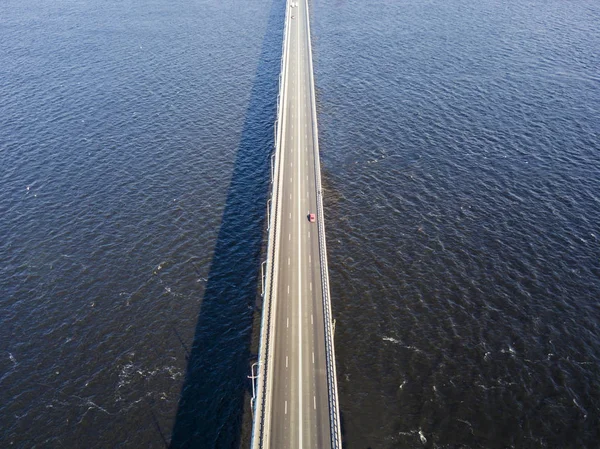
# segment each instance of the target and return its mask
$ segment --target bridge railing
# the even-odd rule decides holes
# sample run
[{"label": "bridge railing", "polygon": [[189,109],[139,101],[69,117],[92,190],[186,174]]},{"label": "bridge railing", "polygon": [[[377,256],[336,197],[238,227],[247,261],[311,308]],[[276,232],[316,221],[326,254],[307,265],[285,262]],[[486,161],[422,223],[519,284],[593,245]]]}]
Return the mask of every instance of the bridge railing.
[{"label": "bridge railing", "polygon": [[259,347],[258,372],[257,376],[252,375],[252,381],[257,380],[257,393],[252,402],[253,414],[253,424],[251,448],[257,449],[262,447],[265,434],[265,428],[267,423],[268,405],[265,401],[269,387],[267,373],[269,368],[271,344],[273,338],[271,322],[273,305],[272,297],[274,274],[274,265],[278,227],[279,189],[279,167],[282,133],[282,114],[284,97],[281,93],[284,81],[284,73],[287,56],[288,26],[290,11],[289,0],[286,4],[286,16],[284,24],[284,38],[282,44],[282,55],[278,85],[279,91],[277,99],[277,116],[274,126],[275,160],[272,172],[272,188],[269,217],[266,268],[264,275],[262,296],[263,300],[263,308],[261,322],[261,333]]},{"label": "bridge railing", "polygon": [[321,267],[322,291],[324,312],[326,348],[327,376],[329,395],[330,426],[331,432],[331,443],[333,449],[342,449],[336,368],[334,341],[334,333],[330,293],[324,220],[323,196],[322,192],[317,120],[312,50],[308,2],[306,6],[306,17],[308,29],[307,37],[308,41],[310,81],[311,96],[312,100],[313,134],[315,157],[315,174],[317,193],[317,201],[319,248]]}]

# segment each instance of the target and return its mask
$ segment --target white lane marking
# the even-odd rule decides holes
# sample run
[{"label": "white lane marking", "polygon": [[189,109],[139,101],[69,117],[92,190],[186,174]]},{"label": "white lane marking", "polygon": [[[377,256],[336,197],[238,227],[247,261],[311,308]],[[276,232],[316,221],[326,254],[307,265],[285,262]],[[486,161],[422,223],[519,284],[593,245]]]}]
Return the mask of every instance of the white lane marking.
[{"label": "white lane marking", "polygon": [[288,357],[286,354],[286,368],[288,368]]},{"label": "white lane marking", "polygon": [[[310,69],[309,74],[310,81],[309,79],[311,98],[311,102],[312,109],[311,113],[314,127],[312,129],[313,135],[316,134],[316,110],[314,86],[314,74],[312,68],[312,56],[310,30],[310,25],[308,17],[308,5],[306,5],[305,15],[307,22],[307,38],[309,58],[308,60]],[[318,142],[313,142],[318,150]],[[311,314],[311,324],[313,321],[313,317]],[[314,157],[314,152],[313,154],[313,159]],[[310,232],[309,237],[310,239]]]},{"label": "white lane marking", "polygon": [[289,213],[289,217],[291,220],[292,216],[291,218],[291,213]]},{"label": "white lane marking", "polygon": [[313,396],[314,404],[314,408],[316,411],[316,396]]},{"label": "white lane marking", "polygon": [[289,239],[287,240],[291,241],[291,234],[289,234]]},{"label": "white lane marking", "polygon": [[288,267],[290,265],[291,261],[289,257],[288,258]]},{"label": "white lane marking", "polygon": [[[299,288],[298,301],[298,318],[300,321],[298,337],[298,342],[299,348],[298,355],[299,359],[298,374],[299,387],[298,396],[299,397],[298,406],[299,415],[298,417],[299,427],[298,431],[299,439],[299,448],[303,448],[303,427],[302,400],[303,396],[302,387],[303,383],[302,378],[302,323],[302,317],[301,278],[302,274],[301,269],[301,263],[298,263],[298,284]],[[299,237],[298,242],[298,258],[301,262],[301,246],[300,243],[301,239]],[[300,180],[300,151],[298,151],[298,179]],[[298,203],[299,230],[302,224],[300,220],[301,215],[300,206],[300,202]],[[300,139],[300,117],[298,117],[298,142]],[[297,37],[299,43],[300,41],[300,28],[298,25],[297,30]],[[300,85],[300,71],[297,71],[297,77],[298,85]],[[297,64],[300,65],[300,51],[297,54]],[[298,184],[298,198],[300,198],[300,182]]]},{"label": "white lane marking", "polygon": [[285,402],[285,413],[287,416],[287,399]]},{"label": "white lane marking", "polygon": [[309,255],[309,265],[311,262],[311,255]]},{"label": "white lane marking", "polygon": [[288,284],[287,289],[287,290],[288,296],[290,291],[290,286]]},{"label": "white lane marking", "polygon": [[290,200],[292,200],[292,194],[290,194]]},{"label": "white lane marking", "polygon": [[[282,83],[284,87],[283,98],[286,102],[290,91],[288,79],[290,69],[289,58],[289,53],[291,46],[289,37],[290,33],[288,31],[284,41],[286,45],[284,49],[284,67]],[[271,424],[271,415],[272,397],[271,393],[273,385],[273,379],[272,377],[268,379],[265,395],[270,400],[265,406],[265,433],[269,435]],[[286,124],[289,119],[287,107],[283,107],[282,114],[282,125],[278,130],[278,142],[282,143],[286,141]],[[285,167],[285,159],[287,151],[280,147],[278,158],[281,158],[280,167]],[[278,248],[276,248],[274,257],[276,266],[280,264],[281,260],[281,255]],[[283,173],[278,170],[279,180],[278,178],[279,189],[282,189],[284,181]],[[268,336],[268,341],[274,341],[275,325],[270,330]],[[272,306],[274,316],[277,312],[277,302],[275,299]],[[273,282],[273,290],[276,291],[277,287],[277,277],[275,274]],[[272,369],[273,365],[272,357],[267,363],[267,370]],[[275,223],[281,218],[275,216],[273,219]],[[280,240],[278,236],[275,242],[277,246]],[[282,197],[278,197],[276,201],[281,202]],[[282,219],[282,212],[279,210],[280,216]]]},{"label": "white lane marking", "polygon": [[292,183],[292,177],[290,177],[290,183]]},{"label": "white lane marking", "polygon": [[289,328],[289,317],[287,317],[286,320],[286,327]]},{"label": "white lane marking", "polygon": [[310,238],[310,231],[308,231],[308,238]]},{"label": "white lane marking", "polygon": [[312,351],[312,359],[313,365],[315,362],[314,351],[313,353]]},{"label": "white lane marking", "polygon": [[309,283],[310,287],[311,292],[312,290],[312,282]]},{"label": "white lane marking", "polygon": [[311,313],[311,325],[315,324],[314,323],[313,320],[313,316]]}]

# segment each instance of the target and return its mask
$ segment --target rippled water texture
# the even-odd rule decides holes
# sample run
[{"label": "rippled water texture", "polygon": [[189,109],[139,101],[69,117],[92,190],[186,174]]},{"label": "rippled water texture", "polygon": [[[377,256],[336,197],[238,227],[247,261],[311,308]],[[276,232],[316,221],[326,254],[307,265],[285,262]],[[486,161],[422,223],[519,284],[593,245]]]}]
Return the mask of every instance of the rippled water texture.
[{"label": "rippled water texture", "polygon": [[[346,448],[597,448],[600,414],[600,249],[600,8],[595,1],[316,1],[312,4],[314,52],[342,415]],[[187,447],[228,448],[247,444],[248,368],[252,361],[251,334],[264,225],[283,18],[283,1],[59,1],[4,0],[0,12],[0,447]]]},{"label": "rippled water texture", "polygon": [[341,402],[347,448],[597,448],[599,443],[600,371],[600,225],[600,6],[592,1],[348,1],[328,2],[317,0],[313,9],[321,143],[327,193],[326,204]]},{"label": "rippled water texture", "polygon": [[250,338],[263,231],[284,11],[283,2],[194,1],[62,1],[42,2],[7,0],[0,5],[0,156],[0,303],[2,322],[0,329],[0,447],[130,447],[190,447],[233,447],[240,441],[244,394],[248,388]]}]

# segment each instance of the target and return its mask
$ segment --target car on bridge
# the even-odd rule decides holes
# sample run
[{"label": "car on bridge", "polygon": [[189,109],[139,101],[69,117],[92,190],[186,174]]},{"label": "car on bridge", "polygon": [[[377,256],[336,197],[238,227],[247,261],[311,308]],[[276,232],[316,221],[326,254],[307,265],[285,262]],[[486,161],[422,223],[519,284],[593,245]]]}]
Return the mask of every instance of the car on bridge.
[{"label": "car on bridge", "polygon": [[309,222],[314,223],[316,221],[316,217],[314,213],[310,213],[308,216],[308,218]]}]

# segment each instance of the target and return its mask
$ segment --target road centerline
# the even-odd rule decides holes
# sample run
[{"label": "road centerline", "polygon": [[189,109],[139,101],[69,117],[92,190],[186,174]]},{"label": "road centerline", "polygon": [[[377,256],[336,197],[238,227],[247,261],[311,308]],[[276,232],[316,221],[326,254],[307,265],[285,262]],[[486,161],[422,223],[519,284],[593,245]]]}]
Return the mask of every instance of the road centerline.
[{"label": "road centerline", "polygon": [[[299,441],[299,449],[303,449],[303,431],[302,426],[303,422],[302,407],[302,344],[302,285],[301,255],[302,251],[301,244],[301,237],[299,234],[298,243],[298,318],[299,322],[298,341],[299,346],[298,349],[299,364],[298,368],[299,378],[299,398],[298,405],[299,415],[298,419],[299,423],[299,431],[298,435]],[[297,143],[298,173],[298,199],[300,196],[300,172],[301,162],[300,158],[301,134],[301,114],[298,112],[298,125],[297,129],[298,135]],[[300,52],[297,50],[297,89],[300,90]],[[298,202],[298,218],[299,222],[298,233],[300,234],[301,224],[301,219],[300,202]],[[300,27],[297,22],[297,45],[299,45],[300,39]],[[300,102],[297,102],[297,107],[299,107]]]}]

